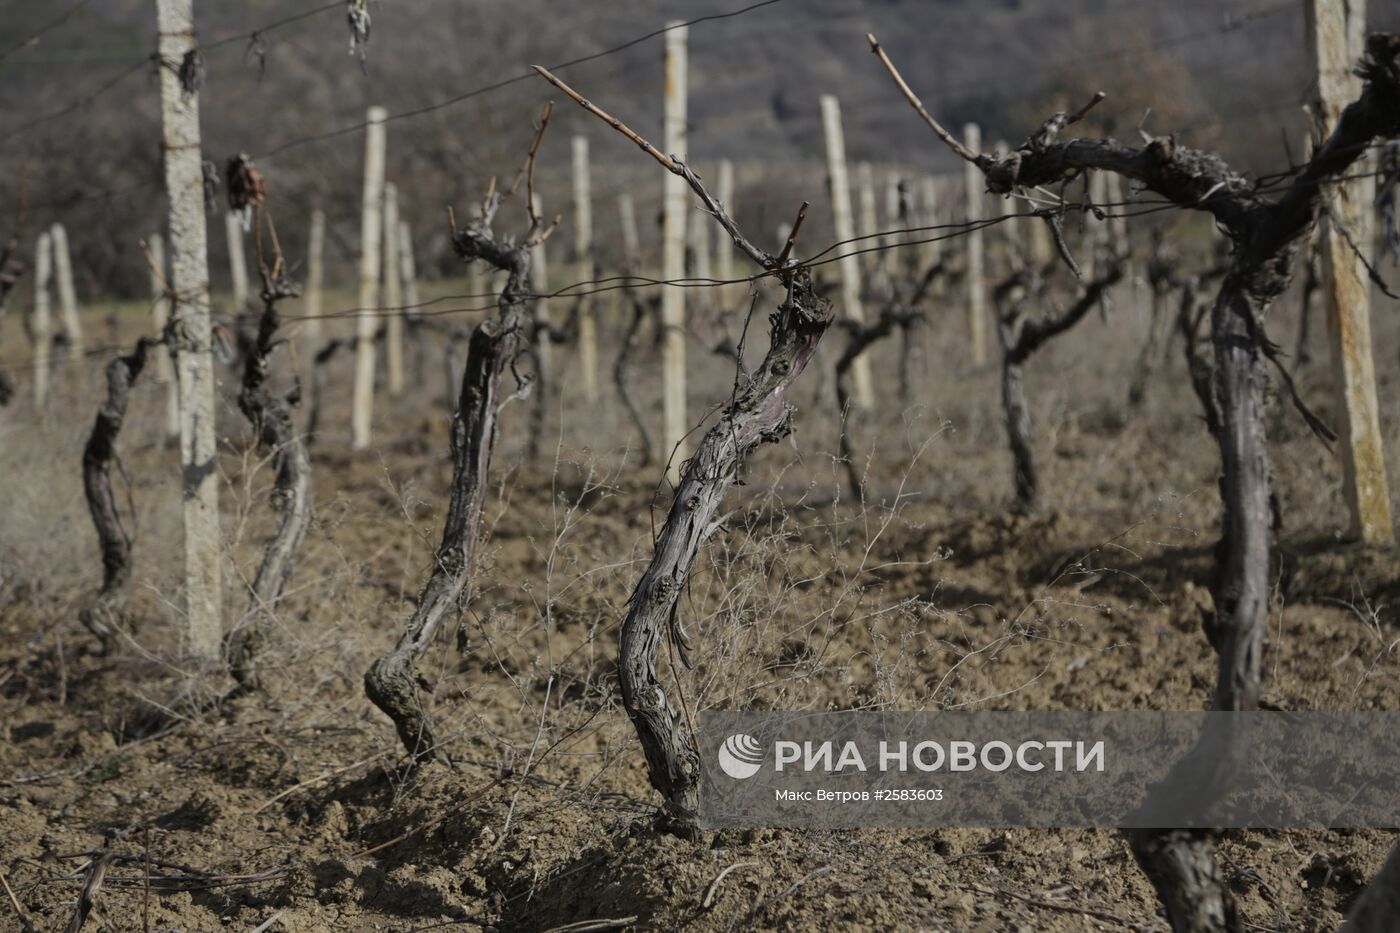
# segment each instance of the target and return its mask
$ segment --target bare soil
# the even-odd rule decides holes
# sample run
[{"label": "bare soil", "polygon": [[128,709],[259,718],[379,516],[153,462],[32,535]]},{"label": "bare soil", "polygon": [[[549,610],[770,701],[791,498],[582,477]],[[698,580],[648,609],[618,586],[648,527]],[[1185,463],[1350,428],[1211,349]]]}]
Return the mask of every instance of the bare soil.
[{"label": "bare soil", "polygon": [[[325,432],[312,448],[317,515],[271,638],[279,657],[265,694],[220,703],[228,678],[181,660],[178,457],[158,436],[165,389],[143,378],[121,445],[133,503],[136,568],[130,635],[106,658],[76,621],[101,574],[78,479],[80,449],[96,405],[101,367],[59,373],[56,404],[38,417],[23,394],[0,414],[0,841],[0,870],[39,930],[67,925],[95,852],[114,852],[88,929],[174,930],[292,930],[548,929],[591,920],[597,929],[909,929],[959,931],[1165,930],[1154,894],[1116,832],[977,829],[906,832],[725,831],[690,843],[653,830],[654,795],[616,690],[616,629],[667,502],[658,466],[639,468],[635,439],[608,386],[601,405],[583,403],[567,368],[563,396],[550,396],[543,463],[523,460],[529,400],[507,409],[481,568],[465,619],[422,664],[456,766],[406,770],[389,722],[364,699],[361,674],[405,622],[437,538],[449,477],[440,354],[431,337],[406,397],[380,400],[374,450],[348,452],[348,357],[335,363]],[[1092,320],[1032,361],[1027,375],[1050,506],[1033,519],[1009,515],[1011,481],[993,368],[966,364],[960,311],[935,310],[911,400],[897,399],[893,342],[875,350],[884,408],[854,421],[865,493],[841,489],[829,368],[842,335],[834,333],[799,396],[795,437],[756,456],[682,606],[696,667],[676,675],[692,708],[1203,709],[1214,681],[1215,659],[1200,629],[1217,531],[1216,452],[1200,421],[1174,343],[1141,413],[1123,404],[1143,324],[1123,290],[1108,321]],[[1344,546],[1339,464],[1281,404],[1270,422],[1284,523],[1266,668],[1266,700],[1287,710],[1400,708],[1396,652],[1397,553]],[[1392,832],[1223,832],[1218,852],[1252,929],[1331,931],[1396,839]],[[266,503],[271,474],[231,402],[222,411],[227,622],[239,619],[272,513]],[[691,400],[697,414],[726,397],[733,367],[693,343]],[[1380,312],[1377,361],[1383,400],[1400,391],[1399,332]],[[654,353],[635,366],[637,393],[659,424]],[[1392,476],[1400,481],[1400,409],[1382,410]],[[1329,411],[1326,364],[1302,370],[1303,392]],[[3,342],[12,361],[25,343],[13,327]],[[6,896],[0,929],[22,928]]]}]

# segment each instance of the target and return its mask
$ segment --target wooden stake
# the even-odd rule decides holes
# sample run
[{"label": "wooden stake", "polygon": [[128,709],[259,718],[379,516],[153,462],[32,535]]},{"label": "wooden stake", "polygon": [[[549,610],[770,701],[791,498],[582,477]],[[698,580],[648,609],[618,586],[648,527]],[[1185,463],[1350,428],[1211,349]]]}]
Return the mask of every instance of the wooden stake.
[{"label": "wooden stake", "polygon": [[417,309],[421,306],[416,273],[416,266],[410,224],[405,220],[401,220],[398,229],[398,250],[403,299],[406,309]]},{"label": "wooden stake", "polygon": [[36,409],[42,410],[46,406],[51,378],[50,364],[52,344],[50,293],[52,269],[52,242],[50,232],[44,231],[37,236],[34,269],[34,286],[32,324],[34,359],[34,401]]},{"label": "wooden stake", "polygon": [[[591,188],[588,139],[580,135],[572,138],[572,164],[575,226],[574,250],[575,258],[575,282],[585,282],[593,279],[596,267],[593,246],[593,229],[591,207]],[[578,340],[581,376],[584,399],[589,404],[597,403],[599,395],[597,376],[597,335],[596,302],[584,297],[580,310]]]},{"label": "wooden stake", "polygon": [[[672,484],[678,484],[688,452],[685,440],[688,430],[686,407],[685,332],[686,293],[684,287],[662,286],[661,313],[664,332],[662,355],[663,387],[663,415],[662,452],[668,458],[667,477]],[[687,151],[687,28],[672,21],[666,34],[663,136],[664,154],[685,160]],[[680,280],[685,274],[685,247],[688,206],[688,187],[685,179],[675,173],[666,173],[663,183],[662,279],[668,281]]]},{"label": "wooden stake", "polygon": [[[185,545],[185,595],[190,653],[200,659],[215,659],[219,654],[221,639],[220,536],[219,531],[215,388],[212,348],[207,242],[198,92],[184,89],[178,67],[160,68],[165,183],[168,201],[173,300],[172,315],[178,323],[173,341],[179,390]],[[192,0],[157,0],[160,61],[177,64],[196,51]]]},{"label": "wooden stake", "polygon": [[624,257],[624,265],[631,271],[636,272],[635,266],[640,260],[640,249],[634,202],[630,193],[619,194],[618,202],[619,214]]},{"label": "wooden stake", "polygon": [[[986,293],[984,244],[983,231],[970,229],[965,238],[967,246],[967,278],[970,339],[970,353],[973,364],[979,366],[986,364]],[[984,195],[985,181],[981,171],[973,162],[965,162],[964,167],[964,179],[966,191],[966,221],[971,225],[984,219]],[[973,122],[964,126],[964,144],[971,152],[981,152],[980,128]]]},{"label": "wooden stake", "polygon": [[[1333,362],[1341,419],[1340,431],[1344,470],[1344,490],[1350,513],[1350,537],[1370,545],[1390,544],[1394,536],[1379,418],[1370,327],[1370,285],[1367,270],[1347,240],[1347,235],[1364,250],[1370,243],[1366,219],[1371,209],[1375,181],[1364,177],[1330,187],[1331,212],[1345,229],[1329,219],[1322,225],[1323,292],[1333,347]],[[1331,132],[1345,104],[1354,97],[1361,84],[1351,71],[1361,56],[1365,17],[1365,0],[1310,0],[1307,6],[1308,42],[1317,78],[1318,110],[1324,121],[1323,133]]]},{"label": "wooden stake", "polygon": [[[863,160],[856,165],[856,179],[858,198],[858,223],[859,235],[863,238],[858,247],[860,249],[869,249],[880,245],[880,241],[874,237],[879,229],[876,207],[876,201],[873,166],[868,162]],[[867,273],[874,276],[880,264],[881,253],[877,252],[863,253],[864,263]]]},{"label": "wooden stake", "polygon": [[325,330],[321,319],[324,272],[323,260],[325,229],[325,216],[323,211],[317,209],[312,212],[308,242],[307,265],[307,278],[304,305],[305,320],[303,333],[306,346],[310,353],[305,356],[310,361],[320,348]]},{"label": "wooden stake", "polygon": [[[921,195],[920,226],[934,227],[940,224],[938,184],[933,176],[925,176],[921,181]],[[929,229],[921,231],[918,238],[922,240],[932,240],[923,244],[924,262],[927,266],[938,261],[942,254],[943,243],[936,239],[943,231]]]},{"label": "wooden stake", "polygon": [[[1085,279],[1090,280],[1095,278],[1103,259],[1102,255],[1113,237],[1109,220],[1099,220],[1094,214],[1088,214],[1088,248],[1085,252],[1083,271]],[[1100,171],[1090,171],[1088,175],[1089,198],[1095,206],[1106,204],[1109,200],[1108,172]]]},{"label": "wooden stake", "polygon": [[375,311],[379,283],[382,252],[382,210],[386,148],[385,120],[388,115],[384,108],[376,106],[368,109],[362,202],[360,268],[356,344],[356,366],[352,397],[352,448],[362,451],[370,446],[375,372],[375,338],[378,316]]},{"label": "wooden stake", "polygon": [[[720,224],[716,223],[713,226],[717,238],[715,245],[715,273],[717,278],[727,282],[734,278],[734,257],[735,249],[732,240]],[[734,217],[734,168],[731,160],[724,159],[719,163],[717,183],[717,198],[730,217]],[[728,309],[736,290],[735,285],[724,285],[716,289],[722,309]]]},{"label": "wooden stake", "polygon": [[387,390],[392,397],[402,394],[404,384],[403,343],[403,295],[398,243],[399,229],[399,210],[396,184],[391,182],[385,184],[383,211],[383,244],[381,309],[385,315]]},{"label": "wooden stake", "polygon": [[[536,405],[545,405],[544,392],[550,387],[555,373],[553,362],[551,329],[552,323],[548,301],[544,297],[537,297],[533,303],[533,314],[536,331],[535,352],[539,369],[538,382],[534,390],[537,394]],[[538,296],[543,296],[549,292],[546,241],[540,241],[531,248],[530,288]],[[537,194],[533,202],[535,214],[539,214],[540,208]]]},{"label": "wooden stake", "polygon": [[[163,235],[154,232],[150,237],[147,245],[153,267],[150,272],[153,323],[156,336],[163,335],[169,318],[170,310],[170,299],[166,292],[167,284],[167,266]],[[155,376],[157,382],[166,386],[166,404],[165,434],[168,438],[178,437],[180,430],[178,389],[170,348],[158,348],[155,354]]]},{"label": "wooden stake", "polygon": [[1037,218],[1027,222],[1024,226],[1026,234],[1026,246],[1027,254],[1036,266],[1042,268],[1053,258],[1053,248],[1050,232],[1045,221]]},{"label": "wooden stake", "polygon": [[[841,293],[843,313],[847,319],[859,324],[865,322],[861,299],[861,274],[859,257],[855,253],[862,244],[856,242],[851,198],[839,101],[835,96],[825,95],[820,98],[836,239],[841,242],[839,267],[842,281]],[[870,410],[875,406],[868,354],[860,354],[852,366],[854,407]]]},{"label": "wooden stake", "polygon": [[64,331],[67,338],[70,359],[76,363],[82,359],[84,352],[84,342],[76,295],[71,257],[67,235],[63,224],[55,222],[51,228],[51,234],[57,291]]},{"label": "wooden stake", "polygon": [[[702,280],[712,279],[711,246],[710,224],[704,223],[702,216],[697,215],[689,225],[693,254],[693,277]],[[710,289],[705,289],[703,294],[709,294]],[[707,307],[710,302],[706,301]]]},{"label": "wooden stake", "polygon": [[[892,171],[886,175],[885,194],[885,229],[889,231],[899,230],[911,224],[909,218],[901,218],[901,206],[900,189],[902,181],[900,173]],[[894,260],[898,253],[893,249],[905,240],[905,235],[898,233],[887,233],[883,240],[883,245],[888,249],[883,255],[887,270],[895,268]]]},{"label": "wooden stake", "polygon": [[[996,254],[993,263],[996,275],[1009,274],[1014,271],[1017,260],[1014,251],[1019,244],[1017,240],[1021,233],[1019,219],[1013,217],[1019,210],[1019,202],[1011,196],[997,195],[992,199],[995,214],[1001,221],[993,230],[994,247]],[[993,150],[998,160],[1005,158],[1009,151],[1009,144],[1002,139],[995,143]]]},{"label": "wooden stake", "polygon": [[225,213],[226,240],[230,266],[231,286],[231,302],[234,313],[240,313],[247,308],[250,288],[244,245],[244,232],[241,219],[236,213],[230,211]]}]

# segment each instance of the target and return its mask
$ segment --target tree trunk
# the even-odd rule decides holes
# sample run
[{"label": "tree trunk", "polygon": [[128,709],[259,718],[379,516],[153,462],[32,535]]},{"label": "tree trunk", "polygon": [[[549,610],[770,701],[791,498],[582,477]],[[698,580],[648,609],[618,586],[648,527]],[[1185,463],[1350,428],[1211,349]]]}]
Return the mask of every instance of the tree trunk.
[{"label": "tree trunk", "polygon": [[787,298],[772,317],[769,351],[763,362],[701,442],[682,477],[650,563],[633,594],[621,631],[619,674],[624,705],[640,737],[652,784],[665,798],[663,816],[670,827],[682,833],[693,832],[698,774],[697,751],[687,721],[690,713],[669,699],[656,671],[661,642],[669,636],[683,662],[687,646],[676,625],[677,606],[703,542],[720,526],[714,517],[745,458],[761,441],[777,441],[789,432],[791,411],[785,395],[811,358],[832,317],[829,304],[815,295],[806,270],[792,277]]},{"label": "tree trunk", "polygon": [[364,677],[368,697],[394,721],[399,737],[412,757],[421,760],[430,756],[446,762],[447,757],[424,712],[420,687],[431,693],[430,686],[414,669],[415,661],[431,643],[445,619],[460,612],[466,594],[481,529],[481,517],[487,491],[491,460],[497,435],[500,378],[519,351],[519,320],[507,323],[488,319],[477,326],[471,336],[458,406],[453,418],[451,445],[454,467],[451,499],[440,546],[436,552],[434,569],[420,595],[407,629],[390,654],[377,660]]},{"label": "tree trunk", "polygon": [[453,475],[450,502],[432,573],[419,595],[415,609],[393,650],[373,663],[364,676],[367,697],[393,720],[399,737],[415,762],[432,758],[450,764],[447,753],[426,714],[423,693],[431,693],[431,686],[415,669],[416,660],[429,648],[445,620],[459,616],[466,598],[480,538],[483,507],[488,492],[490,468],[497,436],[501,378],[519,356],[528,319],[531,261],[528,241],[538,232],[537,224],[521,245],[502,244],[491,238],[488,225],[495,209],[489,208],[483,218],[458,235],[458,249],[468,261],[481,257],[509,273],[498,303],[499,318],[485,320],[472,331],[451,433]]},{"label": "tree trunk", "polygon": [[1226,711],[1257,710],[1264,639],[1267,628],[1269,559],[1272,542],[1272,513],[1270,505],[1270,478],[1263,412],[1264,363],[1249,322],[1262,312],[1256,299],[1246,293],[1238,277],[1231,275],[1224,284],[1212,312],[1212,339],[1214,344],[1221,427],[1218,437],[1222,460],[1222,537],[1213,590],[1218,653],[1218,678],[1212,709]]},{"label": "tree trunk", "polygon": [[1216,933],[1242,930],[1233,900],[1228,893],[1204,831],[1182,830],[1140,830],[1128,834],[1133,854],[1156,890],[1165,908],[1174,933]]},{"label": "tree trunk", "polygon": [[1400,919],[1400,842],[1392,849],[1386,861],[1371,882],[1353,904],[1347,915],[1339,933],[1395,933]]},{"label": "tree trunk", "polygon": [[231,675],[245,691],[261,688],[258,660],[263,644],[261,621],[272,617],[291,573],[312,515],[311,465],[307,447],[294,427],[290,409],[299,394],[299,387],[287,398],[271,395],[267,386],[271,357],[281,320],[273,301],[266,301],[255,345],[247,358],[238,405],[253,427],[259,448],[271,451],[276,478],[272,494],[273,504],[281,509],[278,527],[267,545],[252,586],[249,608],[242,623],[230,632],[227,649]]},{"label": "tree trunk", "polygon": [[132,542],[122,524],[111,482],[111,466],[117,458],[116,443],[126,413],[131,388],[145,365],[148,352],[158,341],[143,337],[130,354],[113,359],[106,368],[107,398],[100,408],[83,452],[82,463],[84,492],[99,541],[103,567],[103,583],[94,604],[80,611],[80,620],[101,642],[104,655],[112,648],[124,613],[131,572]]},{"label": "tree trunk", "polygon": [[1016,511],[1028,515],[1038,511],[1040,504],[1038,467],[1033,443],[1030,410],[1025,396],[1023,367],[1008,354],[1004,354],[1002,370],[1002,393],[1010,448],[1013,458]]}]

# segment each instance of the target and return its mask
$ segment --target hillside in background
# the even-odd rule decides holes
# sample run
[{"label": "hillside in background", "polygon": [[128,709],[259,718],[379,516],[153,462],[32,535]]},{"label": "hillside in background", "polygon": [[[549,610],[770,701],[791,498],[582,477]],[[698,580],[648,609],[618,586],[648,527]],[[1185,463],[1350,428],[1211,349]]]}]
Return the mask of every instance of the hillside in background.
[{"label": "hillside in background", "polygon": [[[842,97],[850,156],[928,173],[955,168],[889,84],[862,39],[867,30],[877,33],[936,115],[954,127],[976,120],[988,140],[1020,140],[1054,109],[1103,87],[1111,96],[1095,113],[1099,131],[1131,133],[1150,107],[1147,128],[1216,150],[1255,172],[1284,168],[1307,128],[1299,105],[1308,95],[1302,5],[1294,1],[1144,3],[1140,0],[983,0],[784,0],[735,16],[698,23],[690,29],[692,159],[732,158],[742,163],[740,190],[755,209],[767,190],[821,200],[819,94]],[[419,230],[442,228],[442,206],[470,204],[491,174],[511,172],[547,87],[533,78],[475,95],[471,92],[522,73],[530,62],[554,64],[606,51],[661,27],[667,20],[723,14],[744,7],[742,0],[691,0],[685,3],[428,0],[375,2],[367,69],[348,53],[348,33],[339,4],[250,39],[248,33],[327,5],[307,0],[255,0],[196,6],[208,74],[202,100],[206,155],[220,164],[234,152],[250,152],[266,172],[279,216],[303,217],[314,203],[327,207],[339,262],[353,256],[361,135],[353,130],[373,102],[397,113],[424,111],[391,124],[390,171],[405,190],[408,214]],[[72,4],[14,4],[1,30],[0,216],[15,217],[21,186],[27,191],[29,229],[60,217],[85,234],[75,244],[87,290],[141,293],[146,281],[134,241],[161,217],[157,88],[148,56],[154,40],[153,7],[144,0],[96,0],[63,17]],[[661,39],[653,38],[564,70],[563,75],[647,134],[659,134]],[[553,210],[566,210],[567,134],[586,131],[594,140],[603,197],[625,186],[638,188],[644,208],[660,182],[627,145],[571,107],[561,108],[541,165]],[[424,267],[451,268],[445,236],[438,232],[425,245]],[[1400,25],[1400,0],[1371,3],[1374,26]],[[26,37],[58,19],[62,22],[26,46]]]}]

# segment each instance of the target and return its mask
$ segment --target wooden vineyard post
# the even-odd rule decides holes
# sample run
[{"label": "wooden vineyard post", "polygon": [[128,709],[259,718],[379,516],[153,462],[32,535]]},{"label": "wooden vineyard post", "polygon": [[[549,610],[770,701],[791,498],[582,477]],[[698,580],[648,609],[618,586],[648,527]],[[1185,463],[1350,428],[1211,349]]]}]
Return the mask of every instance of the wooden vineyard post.
[{"label": "wooden vineyard post", "polygon": [[[933,176],[926,176],[921,180],[920,193],[920,202],[919,225],[925,227],[936,227],[939,223],[938,182]],[[923,244],[924,264],[928,266],[938,261],[942,254],[943,243],[936,238],[941,235],[941,231],[933,229],[926,229],[919,232],[917,239],[930,241]]]},{"label": "wooden vineyard post", "polygon": [[[1370,248],[1367,223],[1374,187],[1373,180],[1362,178],[1329,187],[1330,207],[1320,231],[1322,250],[1322,289],[1333,346],[1333,365],[1338,397],[1345,495],[1350,512],[1350,537],[1365,544],[1381,545],[1393,542],[1394,535],[1380,427],[1370,327],[1370,281],[1365,267],[1347,237],[1363,250]],[[1362,52],[1360,36],[1364,30],[1365,0],[1310,0],[1307,7],[1308,39],[1316,74],[1318,112],[1322,115],[1324,137],[1336,124],[1342,107],[1355,96],[1361,84],[1351,71]]]},{"label": "wooden vineyard post", "polygon": [[[865,160],[856,164],[857,204],[858,208],[857,227],[861,241],[848,247],[858,251],[870,249],[879,245],[879,239],[875,236],[879,230],[879,225],[877,213],[874,173],[872,165]],[[861,257],[867,274],[877,286],[881,284],[880,274],[882,253],[875,251],[862,253]]]},{"label": "wooden vineyard post", "polygon": [[306,286],[304,298],[304,340],[308,353],[305,358],[312,360],[315,352],[319,350],[323,338],[324,328],[320,317],[323,306],[322,296],[324,281],[324,266],[323,261],[325,229],[325,213],[317,208],[312,213],[308,241]]},{"label": "wooden vineyard post", "polygon": [[[865,322],[861,298],[861,274],[859,258],[854,252],[860,245],[854,242],[855,231],[839,100],[830,94],[820,98],[836,240],[844,244],[840,248],[841,301],[843,315],[858,326]],[[875,406],[868,354],[860,354],[852,365],[853,400],[856,407],[870,411]]]},{"label": "wooden vineyard post", "polygon": [[[545,395],[555,374],[552,355],[552,321],[546,296],[549,286],[545,240],[541,239],[530,247],[531,267],[529,282],[532,291],[536,297],[533,302],[535,333],[534,347],[538,366],[538,380],[534,390],[538,394],[536,399],[537,411],[542,411],[545,405]],[[539,212],[539,202],[537,194],[533,203],[535,213]]]},{"label": "wooden vineyard post", "polygon": [[36,409],[42,410],[46,407],[51,378],[51,361],[52,339],[50,286],[52,270],[52,242],[50,232],[44,231],[37,236],[34,269],[34,285],[32,327],[34,358],[34,402]]},{"label": "wooden vineyard post", "polygon": [[1051,235],[1046,223],[1039,219],[1031,219],[1024,226],[1026,243],[1024,247],[1031,261],[1036,267],[1043,268],[1052,260],[1054,247],[1052,243]]},{"label": "wooden vineyard post", "polygon": [[[900,188],[902,181],[900,173],[891,171],[886,175],[885,196],[885,213],[887,230],[897,230],[900,226]],[[889,233],[883,241],[887,244],[897,244],[901,239],[901,235],[896,233]]]},{"label": "wooden vineyard post", "polygon": [[[170,315],[170,297],[166,292],[166,272],[167,266],[163,235],[154,232],[149,239],[148,246],[152,267],[150,274],[154,332],[158,336],[164,333]],[[175,379],[171,353],[165,348],[159,348],[155,355],[155,373],[157,382],[166,386],[166,414],[164,430],[166,437],[173,438],[179,435],[179,417],[178,386]]]},{"label": "wooden vineyard post", "polygon": [[380,275],[383,195],[386,146],[385,121],[387,114],[384,108],[376,106],[368,109],[361,221],[360,272],[357,302],[356,364],[352,396],[352,448],[362,451],[370,446],[375,372],[375,339],[378,316],[375,311]]},{"label": "wooden vineyard post", "polygon": [[[577,135],[572,138],[572,164],[575,231],[574,245],[575,265],[574,281],[582,283],[594,280],[596,265],[594,258],[588,137]],[[579,358],[584,399],[591,405],[598,401],[597,361],[597,336],[596,303],[584,297],[578,322]]]},{"label": "wooden vineyard post", "polygon": [[[1091,280],[1095,277],[1104,252],[1112,236],[1109,220],[1100,220],[1092,214],[1086,214],[1088,247],[1084,250],[1083,269],[1084,277]],[[1107,203],[1109,199],[1108,173],[1101,171],[1089,171],[1088,176],[1088,192],[1091,203],[1096,206]]]},{"label": "wooden vineyard post", "polygon": [[84,351],[84,341],[78,309],[71,256],[66,230],[62,224],[55,222],[51,228],[51,236],[56,287],[64,332],[68,340],[68,352],[71,360],[76,363],[82,359]]},{"label": "wooden vineyard post", "polygon": [[[715,276],[722,281],[729,282],[734,278],[734,247],[729,237],[717,222],[713,227],[717,238],[715,246]],[[731,160],[725,158],[719,163],[717,183],[717,196],[720,203],[731,217],[734,216],[734,168]],[[718,303],[723,311],[728,311],[736,286],[727,284],[717,287]]]},{"label": "wooden vineyard post", "polygon": [[[194,658],[213,659],[219,655],[221,639],[220,551],[215,397],[203,167],[201,151],[198,89],[186,86],[177,67],[160,68],[165,186],[168,198],[171,265],[172,315],[177,323],[173,349],[178,382],[185,544],[185,602],[188,619],[188,647]],[[180,63],[195,52],[193,0],[157,0],[160,61]]]},{"label": "wooden vineyard post", "polygon": [[[690,272],[690,276],[702,282],[712,279],[711,245],[710,225],[700,222],[701,218],[696,217],[693,223],[689,224],[689,237],[693,254],[693,268]],[[702,285],[703,294],[710,295],[710,289]],[[711,304],[708,299],[704,303],[707,307]]]},{"label": "wooden vineyard post", "polygon": [[[1017,263],[1016,249],[1020,244],[1016,241],[1021,233],[1019,219],[1013,216],[1018,212],[1018,202],[1013,196],[997,195],[993,200],[995,216],[1002,221],[994,227],[992,238],[996,255],[993,261],[994,277],[1013,272]],[[1005,158],[1011,149],[1005,140],[998,140],[994,147],[995,157],[999,160]],[[999,309],[992,308],[993,317],[999,315]]]},{"label": "wooden vineyard post", "polygon": [[230,271],[232,311],[239,313],[246,309],[249,297],[249,282],[243,238],[244,232],[239,214],[231,210],[225,213],[225,225]]},{"label": "wooden vineyard post", "polygon": [[403,297],[398,238],[399,234],[399,210],[397,186],[391,182],[385,184],[383,198],[382,236],[383,254],[381,273],[382,285],[380,306],[385,318],[386,378],[388,393],[394,397],[402,393],[404,385],[403,354]]},{"label": "wooden vineyard post", "polygon": [[[966,234],[967,262],[967,292],[971,357],[973,364],[979,366],[986,364],[986,294],[984,240],[982,231],[971,227],[984,219],[984,191],[985,183],[982,173],[975,164],[969,162],[964,164],[964,177],[966,192],[966,221],[970,225]],[[981,152],[980,129],[977,124],[969,123],[964,126],[964,145],[973,152]]]},{"label": "wooden vineyard post", "polygon": [[416,262],[413,249],[411,228],[407,220],[400,220],[398,228],[398,248],[400,275],[403,300],[405,309],[416,309],[420,307],[420,301],[416,271]]},{"label": "wooden vineyard post", "polygon": [[630,193],[622,193],[618,199],[619,217],[624,257],[624,264],[628,266],[630,272],[636,270],[632,268],[640,261],[640,247],[634,200]]},{"label": "wooden vineyard post", "polygon": [[[667,459],[667,480],[674,485],[680,481],[683,465],[689,453],[684,442],[687,434],[685,333],[686,293],[683,287],[663,286],[661,290],[663,405],[662,453]],[[664,69],[663,152],[684,161],[687,151],[686,121],[687,107],[687,27],[672,22],[666,35]],[[662,279],[669,282],[685,277],[686,222],[689,210],[686,180],[673,173],[667,173],[663,180]]]},{"label": "wooden vineyard post", "polygon": [[1135,270],[1131,258],[1130,235],[1127,213],[1128,208],[1123,179],[1117,173],[1103,173],[1107,175],[1105,210],[1110,215],[1108,223],[1110,241],[1109,250],[1113,258],[1105,257],[1106,262],[1117,261],[1115,257],[1123,257],[1124,283],[1127,287],[1130,308],[1136,319],[1141,320],[1143,311],[1138,302]]}]

